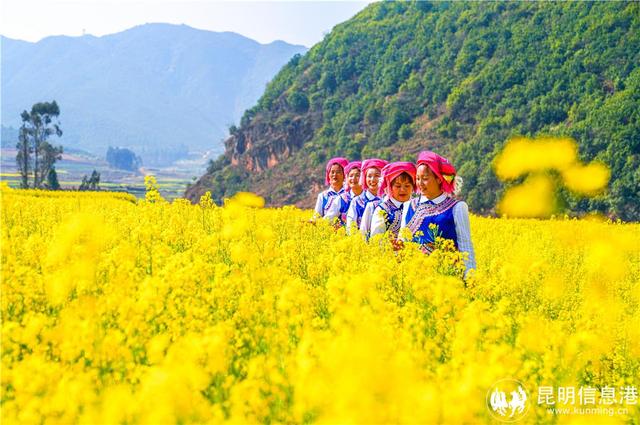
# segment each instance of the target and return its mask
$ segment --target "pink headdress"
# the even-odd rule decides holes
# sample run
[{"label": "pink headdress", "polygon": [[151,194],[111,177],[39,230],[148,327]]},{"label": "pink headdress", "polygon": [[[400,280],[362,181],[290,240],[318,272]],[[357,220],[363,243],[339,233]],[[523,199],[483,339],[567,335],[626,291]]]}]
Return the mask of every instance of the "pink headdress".
[{"label": "pink headdress", "polygon": [[431,151],[422,151],[418,156],[417,162],[418,166],[423,165],[428,166],[441,182],[442,191],[450,194],[454,192],[454,182],[456,175],[456,170],[450,162],[445,158]]},{"label": "pink headdress", "polygon": [[355,168],[360,169],[362,164],[361,161],[352,161],[348,163],[344,168],[345,177],[349,174],[351,170]]},{"label": "pink headdress", "polygon": [[391,184],[394,179],[403,173],[407,173],[411,177],[414,191],[416,190],[416,166],[410,162],[393,162],[385,166],[382,170],[382,177],[381,192],[377,195],[380,196],[383,194],[391,195]]},{"label": "pink headdress", "polygon": [[349,184],[348,185],[348,180],[347,178],[351,170],[356,169],[362,170],[361,169],[361,165],[362,165],[361,161],[352,161],[348,163],[348,164],[344,169],[345,178],[346,186],[346,190],[350,190],[351,188]]},{"label": "pink headdress", "polygon": [[363,190],[367,190],[368,188],[366,180],[366,176],[367,172],[370,168],[377,168],[381,170],[389,163],[383,159],[375,159],[369,159],[365,160],[362,164],[360,179],[360,184],[363,188]]},{"label": "pink headdress", "polygon": [[329,160],[329,161],[326,166],[325,179],[325,185],[330,185],[329,172],[330,174],[331,167],[335,164],[339,165],[343,168],[343,172],[348,163],[350,162],[345,158],[341,157],[336,157]]}]

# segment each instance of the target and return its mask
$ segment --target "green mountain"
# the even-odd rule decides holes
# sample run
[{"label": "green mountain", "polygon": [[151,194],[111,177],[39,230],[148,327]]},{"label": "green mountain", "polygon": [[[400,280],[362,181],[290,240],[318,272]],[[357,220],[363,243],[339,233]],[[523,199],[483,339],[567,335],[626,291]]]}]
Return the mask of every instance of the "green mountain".
[{"label": "green mountain", "polygon": [[384,2],[372,4],[350,20],[339,25],[303,56],[295,56],[273,79],[256,105],[244,113],[239,126],[225,142],[226,153],[210,165],[208,172],[185,193],[193,201],[208,189],[219,200],[239,190],[251,190],[265,196],[270,205],[289,203],[310,207],[316,192],[322,189],[323,164],[329,157],[338,155],[356,159],[377,156],[394,160],[413,159],[418,151],[429,148],[450,157],[466,183],[462,195],[477,213],[491,213],[504,188],[493,172],[491,163],[510,135],[569,135],[577,140],[582,161],[602,160],[611,167],[612,178],[606,195],[592,199],[579,199],[566,192],[562,194],[567,212],[601,211],[626,220],[640,220],[640,2]]}]

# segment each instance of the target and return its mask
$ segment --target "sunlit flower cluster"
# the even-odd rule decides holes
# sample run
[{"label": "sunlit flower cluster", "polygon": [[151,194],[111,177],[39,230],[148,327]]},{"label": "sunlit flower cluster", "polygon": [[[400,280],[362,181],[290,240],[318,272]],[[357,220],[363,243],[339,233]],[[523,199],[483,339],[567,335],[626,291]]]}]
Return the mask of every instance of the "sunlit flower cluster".
[{"label": "sunlit flower cluster", "polygon": [[[442,240],[428,257],[410,244],[396,253],[384,236],[368,242],[322,223],[308,224],[309,212],[290,207],[265,210],[262,198],[244,193],[217,207],[207,195],[195,206],[182,199],[166,203],[153,193],[143,202],[119,194],[23,191],[1,188],[2,206],[2,340],[1,423],[459,423],[492,422],[484,397],[493,383],[504,378],[516,378],[532,390],[541,385],[640,386],[640,225],[580,220],[495,219],[470,216],[478,270],[463,281],[458,260]],[[523,423],[563,421],[534,404]],[[630,405],[628,414],[613,418],[619,421],[639,421],[639,407]]]},{"label": "sunlit flower cluster", "polygon": [[512,217],[549,217],[555,212],[557,186],[562,185],[575,194],[581,196],[593,196],[602,193],[609,181],[610,172],[607,166],[599,162],[583,164],[577,159],[577,144],[573,139],[564,137],[542,137],[535,139],[516,137],[509,140],[494,162],[494,169],[497,176],[504,181],[513,180],[527,175],[526,180],[520,185],[507,189],[497,207],[501,214]]}]

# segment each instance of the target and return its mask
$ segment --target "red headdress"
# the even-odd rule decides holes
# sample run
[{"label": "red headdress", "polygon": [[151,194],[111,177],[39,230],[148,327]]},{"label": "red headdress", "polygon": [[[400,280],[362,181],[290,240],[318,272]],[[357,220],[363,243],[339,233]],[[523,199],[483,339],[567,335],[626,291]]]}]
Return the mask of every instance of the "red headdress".
[{"label": "red headdress", "polygon": [[377,195],[380,196],[383,194],[391,195],[391,187],[392,181],[403,173],[407,173],[412,179],[413,190],[416,191],[416,166],[410,162],[393,162],[385,166],[382,170],[382,177],[381,192]]},{"label": "red headdress", "polygon": [[325,185],[330,185],[329,173],[330,173],[331,168],[334,164],[338,164],[342,167],[344,172],[345,167],[349,164],[349,162],[346,158],[340,157],[337,157],[330,159],[326,166],[325,179]]},{"label": "red headdress", "polygon": [[360,179],[360,183],[364,190],[369,189],[367,185],[366,178],[367,171],[371,168],[377,168],[381,170],[389,163],[383,159],[373,159],[369,159],[365,160],[362,164]]},{"label": "red headdress", "polygon": [[456,175],[456,170],[450,162],[445,158],[431,151],[423,151],[418,155],[417,166],[424,165],[428,166],[441,182],[442,191],[450,194],[454,192],[454,182]]}]

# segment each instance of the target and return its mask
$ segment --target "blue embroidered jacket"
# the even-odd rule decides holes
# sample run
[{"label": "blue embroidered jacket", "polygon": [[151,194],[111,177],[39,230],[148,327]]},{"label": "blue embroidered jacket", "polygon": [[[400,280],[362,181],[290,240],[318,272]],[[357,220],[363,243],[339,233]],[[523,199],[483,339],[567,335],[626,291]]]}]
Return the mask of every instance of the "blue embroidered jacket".
[{"label": "blue embroidered jacket", "polygon": [[[444,238],[453,240],[457,249],[458,244],[454,218],[453,213],[453,208],[459,201],[448,197],[438,205],[430,201],[419,203],[419,198],[413,199],[409,205],[405,219],[408,227],[413,236],[413,241],[425,246],[434,242],[433,233],[429,228],[429,224],[437,224],[439,236]],[[416,235],[419,231],[420,234]]]},{"label": "blue embroidered jacket", "polygon": [[364,213],[366,207],[369,202],[379,201],[381,199],[375,195],[372,199],[368,198],[366,194],[370,192],[364,191],[352,200],[355,204],[357,227],[360,228],[362,217]]},{"label": "blue embroidered jacket", "polygon": [[396,238],[400,230],[402,215],[402,204],[399,208],[392,202],[390,198],[388,198],[384,201],[379,203],[379,207],[385,212],[385,218],[386,230],[391,232]]}]

